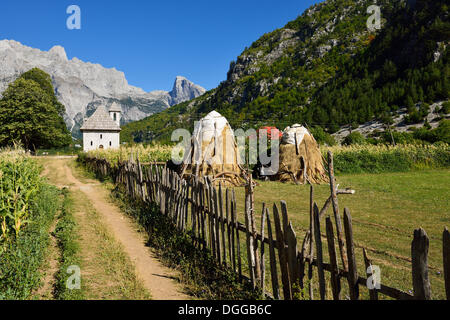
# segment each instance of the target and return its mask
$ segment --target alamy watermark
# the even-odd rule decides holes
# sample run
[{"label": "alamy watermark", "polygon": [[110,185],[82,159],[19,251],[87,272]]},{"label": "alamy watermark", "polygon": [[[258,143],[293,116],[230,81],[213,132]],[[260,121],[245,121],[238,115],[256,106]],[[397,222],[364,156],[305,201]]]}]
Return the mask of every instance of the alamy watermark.
[{"label": "alamy watermark", "polygon": [[367,279],[366,285],[369,290],[380,290],[381,288],[381,270],[379,266],[375,265],[371,265],[367,268],[366,273],[371,275]]},{"label": "alamy watermark", "polygon": [[77,5],[71,5],[67,7],[66,13],[70,15],[67,19],[66,21],[66,25],[69,30],[80,30],[81,28],[81,10],[79,6]]},{"label": "alamy watermark", "polygon": [[381,29],[381,10],[380,6],[376,5],[372,5],[367,8],[367,13],[372,15],[368,18],[367,23],[367,27],[369,31],[373,32]]},{"label": "alamy watermark", "polygon": [[75,265],[72,265],[67,268],[67,274],[71,274],[68,278],[66,282],[66,288],[70,290],[80,290],[81,288],[81,270],[79,266]]}]

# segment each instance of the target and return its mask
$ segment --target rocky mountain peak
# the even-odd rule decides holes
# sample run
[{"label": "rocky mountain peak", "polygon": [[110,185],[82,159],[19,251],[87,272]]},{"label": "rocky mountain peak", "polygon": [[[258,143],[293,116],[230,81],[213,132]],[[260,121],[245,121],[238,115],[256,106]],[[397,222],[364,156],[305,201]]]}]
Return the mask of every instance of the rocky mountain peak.
[{"label": "rocky mountain peak", "polygon": [[49,54],[55,55],[56,56],[60,58],[65,61],[68,61],[67,55],[65,50],[62,46],[56,45],[49,50]]},{"label": "rocky mountain peak", "polygon": [[177,76],[172,90],[173,91],[169,92],[171,98],[170,102],[172,106],[173,105],[186,101],[190,100],[204,94],[206,91],[204,88],[195,84],[184,77],[180,76]]}]

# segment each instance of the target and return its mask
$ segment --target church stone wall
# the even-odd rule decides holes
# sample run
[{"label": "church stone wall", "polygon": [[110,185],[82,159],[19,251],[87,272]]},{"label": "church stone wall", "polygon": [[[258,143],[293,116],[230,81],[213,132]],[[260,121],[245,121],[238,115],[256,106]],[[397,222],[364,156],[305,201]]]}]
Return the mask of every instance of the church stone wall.
[{"label": "church stone wall", "polygon": [[106,131],[102,132],[98,131],[83,131],[83,149],[85,152],[103,147],[103,149],[119,148],[120,144],[120,132],[110,132]]}]

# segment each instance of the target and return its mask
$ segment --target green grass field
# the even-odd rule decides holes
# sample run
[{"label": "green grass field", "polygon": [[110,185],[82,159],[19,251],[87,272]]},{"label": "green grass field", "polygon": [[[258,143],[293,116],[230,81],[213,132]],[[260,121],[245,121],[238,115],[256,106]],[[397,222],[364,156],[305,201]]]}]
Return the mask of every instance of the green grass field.
[{"label": "green grass field", "polygon": [[[371,174],[349,174],[336,176],[340,189],[348,187],[357,191],[355,195],[339,195],[339,206],[342,217],[344,207],[349,207],[353,220],[354,238],[357,246],[356,253],[358,260],[358,271],[365,275],[362,250],[361,246],[367,248],[369,256],[381,269],[381,280],[383,284],[401,289],[407,292],[412,290],[410,252],[413,230],[423,226],[430,238],[429,262],[431,282],[434,300],[445,298],[444,281],[442,270],[442,233],[445,226],[450,227],[450,170],[430,170],[399,173]],[[255,199],[256,215],[259,223],[263,201],[270,206],[271,213],[273,204],[283,200],[287,201],[289,216],[297,235],[299,247],[309,225],[309,186],[305,186],[275,182],[260,182],[255,189]],[[329,184],[314,186],[315,200],[321,209],[330,193]],[[244,188],[237,188],[237,207],[242,223],[244,220]],[[324,218],[321,223],[324,234]],[[332,215],[331,207],[326,214]],[[324,252],[326,252],[326,243],[324,238]],[[325,262],[329,261],[325,255]]]}]

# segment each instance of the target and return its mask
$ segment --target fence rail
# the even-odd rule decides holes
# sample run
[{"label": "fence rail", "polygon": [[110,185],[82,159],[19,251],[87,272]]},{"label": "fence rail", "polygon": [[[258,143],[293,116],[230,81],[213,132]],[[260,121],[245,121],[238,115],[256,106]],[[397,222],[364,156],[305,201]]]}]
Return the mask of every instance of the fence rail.
[{"label": "fence rail", "polygon": [[[365,270],[357,270],[351,211],[345,208],[343,222],[341,220],[338,203],[338,194],[353,193],[348,190],[337,190],[333,170],[333,156],[329,152],[328,159],[330,182],[330,198],[326,201],[321,210],[314,201],[314,190],[311,185],[310,203],[310,226],[300,246],[288,214],[287,205],[285,201],[273,205],[272,210],[264,204],[261,213],[260,230],[256,229],[253,183],[250,176],[245,191],[244,224],[238,221],[240,216],[237,211],[235,190],[230,188],[215,187],[210,178],[206,177],[201,182],[196,176],[189,181],[183,179],[175,172],[160,163],[141,164],[138,160],[131,159],[113,166],[105,160],[92,158],[84,158],[84,166],[99,175],[111,177],[117,185],[122,185],[130,197],[159,205],[162,214],[168,216],[180,231],[191,233],[195,245],[202,250],[208,250],[222,267],[232,269],[242,281],[249,281],[254,288],[259,288],[270,298],[291,300],[304,295],[307,289],[309,300],[314,298],[314,288],[318,288],[318,298],[323,300],[329,298],[336,300],[343,299],[341,280],[346,280],[350,299],[355,300],[360,299],[360,288],[368,288],[370,300],[378,300],[380,294],[395,299],[403,300],[420,299],[431,299],[431,289],[428,273],[428,252],[429,240],[425,231],[421,228],[414,231],[414,238],[411,245],[413,294],[383,284],[370,282],[376,278],[371,260],[365,249],[363,250]],[[446,296],[450,301],[450,234],[446,227],[443,234],[443,262]],[[334,216],[322,217],[331,204]],[[313,286],[313,272],[317,272],[318,284]],[[328,252],[329,263],[324,261],[324,251]],[[327,295],[326,285],[327,280],[332,293]],[[325,236],[327,244],[324,248],[322,240]]]}]

